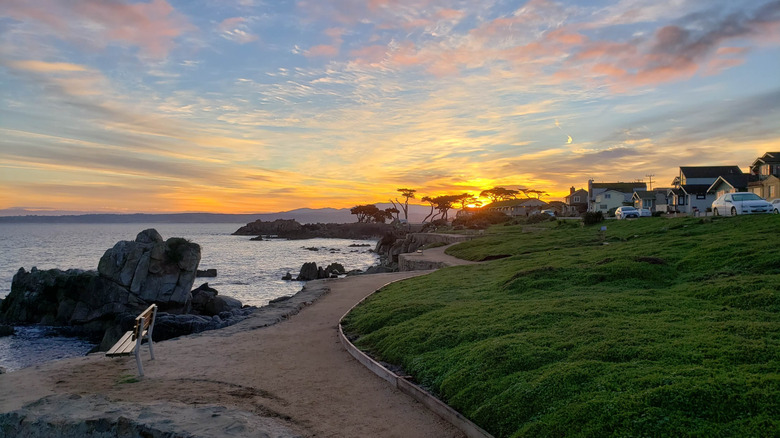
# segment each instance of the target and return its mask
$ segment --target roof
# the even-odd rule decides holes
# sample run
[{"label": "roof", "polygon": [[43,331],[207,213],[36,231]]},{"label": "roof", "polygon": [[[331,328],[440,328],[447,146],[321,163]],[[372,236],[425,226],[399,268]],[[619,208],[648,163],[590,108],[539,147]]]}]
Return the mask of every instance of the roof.
[{"label": "roof", "polygon": [[639,190],[641,191],[634,191],[633,195],[641,199],[655,199],[656,195],[656,191],[643,191]]},{"label": "roof", "polygon": [[780,152],[766,152],[764,155],[756,159],[751,166],[755,166],[762,163],[780,163]]},{"label": "roof", "polygon": [[716,178],[723,175],[736,174],[743,174],[742,170],[737,166],[681,166],[680,169],[681,173],[687,178]]},{"label": "roof", "polygon": [[691,195],[703,195],[707,193],[710,185],[706,184],[689,184],[691,185],[686,185],[680,186],[684,193]]},{"label": "roof", "polygon": [[631,193],[638,189],[646,189],[647,187],[646,183],[642,182],[626,182],[604,183],[596,183],[592,183],[592,188],[596,188],[612,190],[625,193]]},{"label": "roof", "polygon": [[721,176],[709,187],[708,192],[713,192],[718,187],[723,184],[727,184],[731,187],[741,191],[745,190],[748,186],[748,180],[747,175],[728,175],[724,176]]},{"label": "roof", "polygon": [[526,203],[530,201],[537,201],[542,203],[546,205],[547,203],[539,199],[533,198],[526,198],[524,199],[514,199],[502,201],[494,202],[486,205],[485,208],[513,207],[517,207],[522,206]]}]

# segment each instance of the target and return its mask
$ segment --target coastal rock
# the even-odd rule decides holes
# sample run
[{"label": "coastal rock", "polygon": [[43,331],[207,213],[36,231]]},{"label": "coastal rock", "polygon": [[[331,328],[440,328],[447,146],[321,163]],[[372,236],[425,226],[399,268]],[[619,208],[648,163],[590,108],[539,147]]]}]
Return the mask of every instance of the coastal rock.
[{"label": "coastal rock", "polygon": [[109,280],[137,295],[144,301],[157,303],[162,310],[177,313],[184,313],[189,309],[190,292],[196,276],[201,254],[200,246],[181,238],[170,238],[165,242],[155,229],[147,229],[138,234],[135,241],[120,241],[104,253],[98,265],[98,272],[100,276]]},{"label": "coastal rock", "polygon": [[335,278],[346,273],[344,266],[338,263],[332,263],[325,268],[317,266],[315,262],[307,262],[302,265],[301,269],[296,281],[307,281],[319,279]]},{"label": "coastal rock", "polygon": [[266,222],[258,220],[241,227],[232,234],[249,236],[270,235],[290,239],[306,239],[319,237],[332,238],[361,239],[370,239],[377,238],[393,230],[393,226],[389,224],[375,223],[354,223],[338,224],[334,223],[322,224],[301,224],[296,221],[279,219],[271,222]]},{"label": "coastal rock", "polygon": [[209,269],[203,270],[197,270],[196,273],[196,277],[200,278],[201,277],[217,277],[217,270],[213,268]]},{"label": "coastal rock", "polygon": [[14,327],[9,325],[4,325],[0,324],[0,337],[9,336],[13,335],[15,331],[14,332]]},{"label": "coastal rock", "polygon": [[293,279],[292,275],[288,270],[287,273],[280,279],[287,281],[291,281]]},{"label": "coastal rock", "polygon": [[219,315],[225,312],[230,312],[234,310],[240,309],[242,307],[242,303],[237,299],[225,296],[216,296],[206,304],[205,309],[206,310],[205,314],[210,315]]},{"label": "coastal rock", "polygon": [[302,265],[300,271],[298,277],[297,275],[296,281],[308,281],[318,279],[318,270],[317,266],[315,262],[307,262]]},{"label": "coastal rock", "polygon": [[[191,293],[200,259],[200,246],[180,238],[163,239],[155,229],[147,229],[138,234],[135,241],[120,241],[105,252],[98,265],[98,271],[69,270],[64,271],[58,269],[40,270],[34,267],[28,272],[22,267],[13,278],[11,292],[0,304],[0,322],[8,324],[32,323],[64,327],[100,341],[101,350],[107,350],[126,331],[132,329],[137,315],[152,303],[159,304],[158,317],[168,321],[169,332],[179,335],[228,325],[246,313],[240,301],[220,295],[206,283]],[[198,318],[185,317],[180,320],[174,318],[193,311]],[[159,336],[155,328],[155,340]]]},{"label": "coastal rock", "polygon": [[329,275],[333,275],[334,274],[338,275],[342,275],[346,273],[346,271],[343,265],[339,263],[332,263],[326,267],[325,270]]}]

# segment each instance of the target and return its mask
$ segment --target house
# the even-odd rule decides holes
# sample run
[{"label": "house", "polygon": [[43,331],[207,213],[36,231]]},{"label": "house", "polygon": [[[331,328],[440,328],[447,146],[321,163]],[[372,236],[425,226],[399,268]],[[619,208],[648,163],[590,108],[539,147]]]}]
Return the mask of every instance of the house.
[{"label": "house", "polygon": [[[606,213],[609,209],[624,205],[633,205],[632,198],[634,192],[638,190],[647,190],[647,185],[643,182],[633,182],[597,183],[592,180],[588,180],[588,211]],[[610,208],[600,208],[605,205],[610,205]],[[619,204],[617,202],[618,198],[622,198]],[[605,194],[610,196],[599,196]],[[619,197],[617,193],[623,195]]]},{"label": "house", "polygon": [[585,213],[588,209],[588,192],[584,189],[575,190],[575,188],[571,186],[569,195],[565,197],[565,202],[568,211],[564,214],[579,215]]},{"label": "house", "polygon": [[485,210],[498,211],[511,216],[527,216],[536,211],[541,211],[549,206],[548,202],[533,198],[527,198],[525,199],[516,199],[494,202],[483,207]]},{"label": "house", "polygon": [[743,192],[748,190],[748,175],[746,174],[736,175],[732,174],[728,175],[719,176],[713,184],[708,188],[708,193],[713,193],[715,199],[726,193]]},{"label": "house", "polygon": [[674,211],[685,213],[704,212],[709,208],[716,197],[716,191],[710,192],[710,188],[721,176],[737,185],[744,174],[738,166],[681,166],[679,176],[673,180],[674,189],[673,194],[676,203],[669,207]]},{"label": "house", "polygon": [[748,190],[768,200],[771,200],[780,197],[780,152],[766,152],[763,156],[758,158],[751,164],[749,173],[751,179],[748,185]]},{"label": "house", "polygon": [[635,207],[639,209],[647,209],[653,212],[668,212],[668,193],[669,189],[665,188],[657,188],[650,191],[644,191],[640,190],[633,193],[632,198]]},{"label": "house", "polygon": [[596,212],[601,212],[606,215],[608,212],[626,204],[627,202],[625,193],[615,190],[606,190],[596,195],[594,202],[589,211]]}]

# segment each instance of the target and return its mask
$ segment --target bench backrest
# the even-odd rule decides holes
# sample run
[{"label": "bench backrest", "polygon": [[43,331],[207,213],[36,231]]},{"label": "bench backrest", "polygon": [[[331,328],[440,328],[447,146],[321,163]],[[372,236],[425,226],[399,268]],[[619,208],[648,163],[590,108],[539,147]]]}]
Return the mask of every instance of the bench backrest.
[{"label": "bench backrest", "polygon": [[137,339],[143,336],[143,333],[148,330],[153,323],[156,315],[157,304],[152,304],[138,316],[135,320],[135,326],[133,332],[133,340]]}]

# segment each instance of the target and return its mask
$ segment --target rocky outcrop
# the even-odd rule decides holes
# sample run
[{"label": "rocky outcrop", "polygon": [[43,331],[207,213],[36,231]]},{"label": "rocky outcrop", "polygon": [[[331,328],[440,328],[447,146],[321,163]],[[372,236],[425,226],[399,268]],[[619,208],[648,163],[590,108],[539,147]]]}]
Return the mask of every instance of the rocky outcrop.
[{"label": "rocky outcrop", "polygon": [[[399,255],[406,253],[413,253],[424,246],[432,244],[448,244],[460,242],[472,239],[474,236],[466,235],[428,233],[409,233],[404,235],[400,235],[395,233],[391,233],[384,236],[377,244],[375,251],[380,257],[380,262],[379,267],[392,271],[399,271]],[[437,268],[432,265],[431,269]]]},{"label": "rocky outcrop", "polygon": [[196,277],[200,278],[201,277],[209,277],[214,278],[212,277],[217,277],[217,270],[213,268],[209,269],[203,270],[197,270],[196,273]]},{"label": "rocky outcrop", "polygon": [[114,401],[102,395],[55,394],[28,404],[18,410],[0,414],[0,435],[6,437],[51,437],[72,438],[127,437],[166,438],[178,437],[223,438],[257,436],[272,438],[291,438],[301,436],[279,419],[260,416],[253,413],[215,405],[198,404],[194,406],[170,401],[160,402],[135,403]]},{"label": "rocky outcrop", "polygon": [[191,292],[200,259],[200,246],[181,238],[163,239],[155,229],[140,232],[134,241],[121,241],[106,251],[99,262],[97,271],[69,270],[39,270],[33,267],[29,272],[22,267],[13,278],[11,292],[0,304],[0,322],[11,324],[29,323],[68,327],[71,333],[84,335],[99,341],[101,350],[106,350],[126,331],[132,329],[135,317],[152,302],[158,305],[158,321],[163,328],[154,330],[154,340],[162,340],[172,336],[165,333],[185,334],[228,325],[246,316],[252,309],[243,309],[240,301],[220,295],[206,284]]},{"label": "rocky outcrop", "polygon": [[301,224],[293,220],[279,220],[268,222],[258,220],[243,226],[232,234],[237,235],[260,236],[274,236],[289,239],[306,239],[319,237],[328,238],[369,239],[378,238],[395,229],[393,225],[380,223],[314,224]]},{"label": "rocky outcrop", "polygon": [[325,268],[317,266],[315,262],[307,262],[302,265],[296,281],[307,281],[319,279],[332,278],[337,277],[346,273],[344,266],[338,263],[332,263]]},{"label": "rocky outcrop", "polygon": [[99,275],[117,284],[145,302],[154,302],[160,306],[160,310],[175,313],[186,313],[189,309],[190,291],[194,282],[201,255],[200,246],[181,238],[171,238],[164,242],[157,230],[150,229],[140,232],[134,241],[120,241],[103,255],[98,266]]}]

